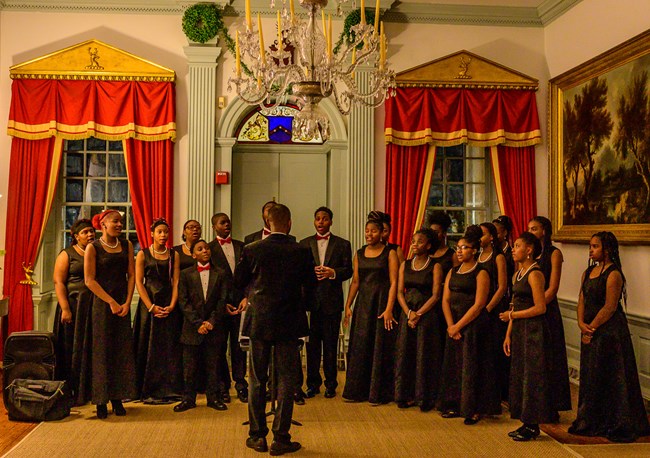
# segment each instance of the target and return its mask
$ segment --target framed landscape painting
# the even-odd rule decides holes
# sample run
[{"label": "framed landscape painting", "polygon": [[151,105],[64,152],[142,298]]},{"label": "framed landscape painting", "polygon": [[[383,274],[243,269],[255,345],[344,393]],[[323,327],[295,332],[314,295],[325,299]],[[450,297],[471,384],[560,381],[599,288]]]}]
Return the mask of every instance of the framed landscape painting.
[{"label": "framed landscape painting", "polygon": [[650,30],[551,80],[549,89],[550,201],[550,212],[554,227],[554,240],[587,243],[593,233],[603,230],[613,231],[622,243],[650,243]]}]

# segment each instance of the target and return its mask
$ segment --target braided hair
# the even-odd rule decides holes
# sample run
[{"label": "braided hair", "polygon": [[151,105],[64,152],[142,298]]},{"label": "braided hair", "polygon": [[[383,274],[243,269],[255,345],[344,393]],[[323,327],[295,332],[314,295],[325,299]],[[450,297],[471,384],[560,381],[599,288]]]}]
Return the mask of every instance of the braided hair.
[{"label": "braided hair", "polygon": [[626,279],[622,270],[622,265],[619,252],[619,245],[616,237],[611,231],[600,231],[591,236],[596,237],[600,239],[603,252],[607,254],[610,260],[614,265],[616,270],[618,270],[622,278],[623,283],[622,290],[622,298],[625,305],[627,304],[627,300]]},{"label": "braided hair", "polygon": [[542,247],[543,251],[545,251],[552,246],[552,225],[551,221],[547,218],[543,216],[535,216],[529,221],[534,221],[540,224],[544,232],[544,236],[542,242]]},{"label": "braided hair", "polygon": [[491,244],[493,251],[495,257],[499,253],[500,253],[498,237],[497,230],[494,224],[489,222],[485,222],[480,224],[480,228],[486,228],[491,236],[492,238]]},{"label": "braided hair", "polygon": [[381,232],[383,231],[384,225],[383,227],[384,221],[384,213],[379,211],[372,211],[368,214],[367,219],[366,226],[370,224],[375,225],[379,230]]}]

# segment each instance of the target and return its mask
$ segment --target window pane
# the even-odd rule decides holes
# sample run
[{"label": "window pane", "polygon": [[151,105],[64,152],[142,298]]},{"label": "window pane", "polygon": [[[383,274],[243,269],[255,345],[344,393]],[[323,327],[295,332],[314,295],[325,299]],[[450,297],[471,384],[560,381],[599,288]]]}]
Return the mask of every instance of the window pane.
[{"label": "window pane", "polygon": [[446,176],[447,181],[454,182],[463,182],[464,180],[463,160],[455,159],[449,159],[445,162],[447,163]]},{"label": "window pane", "polygon": [[124,155],[122,154],[109,154],[109,166],[108,177],[127,177]]},{"label": "window pane", "polygon": [[66,151],[82,151],[84,146],[84,141],[82,140],[68,140],[66,143]]},{"label": "window pane", "polygon": [[69,180],[65,180],[66,192],[66,202],[83,202],[83,180],[73,180],[67,179]]},{"label": "window pane", "polygon": [[450,147],[446,147],[445,149],[445,153],[447,157],[455,157],[462,158],[463,156],[463,151],[465,147],[465,145],[461,144],[462,145],[458,145]]},{"label": "window pane", "polygon": [[468,211],[468,215],[467,220],[468,220],[468,224],[479,224],[487,221],[487,212],[483,210],[477,210],[473,211]]},{"label": "window pane", "polygon": [[105,180],[101,179],[87,179],[85,194],[85,202],[105,202]]},{"label": "window pane", "polygon": [[460,234],[464,233],[466,227],[465,216],[465,212],[461,210],[454,210],[447,212],[451,219],[452,223],[450,227],[448,232],[453,233],[460,233]]},{"label": "window pane", "polygon": [[105,209],[104,205],[95,205],[91,207],[90,208],[90,215],[87,217],[90,219],[97,214],[99,214]]},{"label": "window pane", "polygon": [[440,151],[436,153],[436,157],[434,165],[434,169],[432,177],[432,182],[441,182],[443,179],[443,175],[444,153]]},{"label": "window pane", "polygon": [[481,184],[466,184],[465,206],[470,207],[486,207],[485,189],[485,185]]},{"label": "window pane", "polygon": [[445,188],[447,188],[446,201],[446,206],[455,207],[464,207],[464,185],[449,185]]},{"label": "window pane", "polygon": [[83,154],[66,154],[66,176],[71,177],[83,177]]},{"label": "window pane", "polygon": [[104,140],[99,139],[92,137],[91,137],[87,139],[87,151],[106,151],[107,142]]},{"label": "window pane", "polygon": [[136,255],[141,249],[137,236],[136,232],[131,232],[127,234],[128,238],[128,240],[132,243],[134,250],[134,255]]},{"label": "window pane", "polygon": [[477,160],[465,160],[466,168],[466,181],[471,182],[485,183],[485,162],[482,158]]},{"label": "window pane", "polygon": [[481,147],[473,146],[467,146],[466,153],[466,157],[477,158],[484,158],[485,156],[485,148]]},{"label": "window pane", "polygon": [[80,207],[78,206],[65,206],[65,214],[64,219],[65,223],[64,227],[66,230],[71,228],[74,222],[79,219]]},{"label": "window pane", "polygon": [[128,202],[128,185],[127,181],[123,180],[111,180],[108,184],[108,202]]},{"label": "window pane", "polygon": [[109,146],[109,151],[123,151],[123,145],[122,141],[110,141],[108,142]]},{"label": "window pane", "polygon": [[129,208],[127,212],[126,219],[127,217],[127,226],[126,224],[127,229],[131,231],[135,231],[136,230],[135,223],[133,217],[132,208]]},{"label": "window pane", "polygon": [[106,156],[107,155],[103,154],[94,153],[89,155],[90,159],[89,161],[87,155],[87,163],[88,161],[87,170],[87,175],[90,177],[106,177],[106,168],[105,166]]},{"label": "window pane", "polygon": [[435,184],[431,186],[429,195],[427,203],[427,206],[444,206],[443,199],[443,185]]},{"label": "window pane", "polygon": [[63,246],[64,248],[70,246],[72,241],[72,238],[69,232],[67,232],[63,234],[63,240],[64,238]]}]

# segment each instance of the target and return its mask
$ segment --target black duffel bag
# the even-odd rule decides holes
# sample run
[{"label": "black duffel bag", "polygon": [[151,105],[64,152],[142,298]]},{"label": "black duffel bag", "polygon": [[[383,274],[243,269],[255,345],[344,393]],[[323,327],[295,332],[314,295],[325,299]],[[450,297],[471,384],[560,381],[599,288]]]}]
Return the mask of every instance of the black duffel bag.
[{"label": "black duffel bag", "polygon": [[46,421],[59,420],[70,415],[70,411],[72,404],[72,399],[65,386],[65,381],[36,380],[24,379],[15,379],[7,388],[7,408],[9,420],[16,421]]}]

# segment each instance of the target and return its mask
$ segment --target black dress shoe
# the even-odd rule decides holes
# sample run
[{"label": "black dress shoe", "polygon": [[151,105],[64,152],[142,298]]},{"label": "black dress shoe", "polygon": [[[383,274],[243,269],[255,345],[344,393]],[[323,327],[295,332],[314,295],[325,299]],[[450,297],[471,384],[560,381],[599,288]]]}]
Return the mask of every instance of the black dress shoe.
[{"label": "black dress shoe", "polygon": [[451,410],[446,410],[448,411],[444,411],[441,415],[442,418],[447,418],[445,419],[452,418],[456,418],[460,416],[458,412]]},{"label": "black dress shoe", "polygon": [[478,416],[474,416],[472,417],[468,417],[464,419],[464,424],[467,425],[474,425],[478,423],[480,419],[480,417]]},{"label": "black dress shoe", "polygon": [[270,456],[276,456],[283,455],[287,453],[292,453],[297,451],[301,448],[301,444],[297,442],[285,442],[273,441],[270,448]]},{"label": "black dress shoe", "polygon": [[221,400],[217,399],[218,400],[212,400],[207,402],[207,407],[220,411],[224,411],[228,409],[227,405],[223,402]]},{"label": "black dress shoe", "polygon": [[508,433],[508,436],[512,438],[516,436],[521,433],[526,426],[524,425],[521,426],[521,427]]},{"label": "black dress shoe", "polygon": [[246,389],[242,389],[237,391],[237,396],[239,400],[243,403],[247,403],[248,401],[248,390]]},{"label": "black dress shoe", "polygon": [[335,389],[331,389],[327,388],[325,391],[324,396],[326,398],[333,398],[336,396],[336,392]]},{"label": "black dress shoe", "polygon": [[294,394],[294,403],[297,405],[305,405],[305,399],[304,395],[301,391]]},{"label": "black dress shoe", "polygon": [[108,411],[107,406],[106,404],[98,404],[97,407],[97,417],[100,419],[106,419],[108,415]]},{"label": "black dress shoe", "polygon": [[268,447],[267,443],[266,438],[262,437],[258,438],[250,437],[246,439],[246,446],[258,452],[268,452]]},{"label": "black dress shoe", "polygon": [[229,391],[224,391],[219,394],[219,395],[222,402],[227,404],[230,403],[231,403],[231,397]]},{"label": "black dress shoe", "polygon": [[112,400],[111,402],[114,414],[117,416],[126,416],[126,411],[121,401],[117,400],[115,401]]},{"label": "black dress shoe", "polygon": [[317,388],[308,388],[305,396],[307,398],[312,398],[316,396],[316,395],[320,393],[320,390]]},{"label": "black dress shoe", "polygon": [[535,440],[540,434],[539,428],[535,428],[528,426],[524,426],[516,435],[511,438],[515,441],[526,441]]},{"label": "black dress shoe", "polygon": [[196,407],[196,404],[193,402],[185,400],[173,407],[174,412],[183,412],[192,409]]}]

